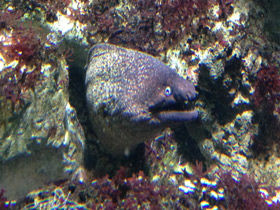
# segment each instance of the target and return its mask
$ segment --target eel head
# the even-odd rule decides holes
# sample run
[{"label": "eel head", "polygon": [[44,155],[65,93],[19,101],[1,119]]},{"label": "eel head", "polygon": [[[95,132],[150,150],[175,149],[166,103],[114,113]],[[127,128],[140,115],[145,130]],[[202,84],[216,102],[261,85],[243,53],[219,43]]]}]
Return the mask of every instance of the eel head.
[{"label": "eel head", "polygon": [[179,76],[176,72],[170,74],[168,78],[160,85],[154,93],[149,107],[149,112],[151,113],[152,117],[150,121],[151,124],[163,123],[163,124],[167,123],[182,122],[187,122],[195,120],[198,116],[198,111],[194,109],[194,105],[192,101],[196,96],[195,88],[194,88],[193,84]]}]

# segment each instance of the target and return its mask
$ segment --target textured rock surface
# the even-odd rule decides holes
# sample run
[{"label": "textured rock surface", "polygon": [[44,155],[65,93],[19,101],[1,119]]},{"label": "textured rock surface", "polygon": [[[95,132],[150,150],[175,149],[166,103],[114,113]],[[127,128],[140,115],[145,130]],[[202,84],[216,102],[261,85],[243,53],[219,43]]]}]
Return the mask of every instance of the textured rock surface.
[{"label": "textured rock surface", "polygon": [[[27,49],[24,41],[18,44],[14,43],[14,38],[25,40],[25,34],[17,34],[15,27],[14,31],[10,33],[8,29],[2,29],[0,33],[2,37],[1,65],[0,78],[1,84],[0,107],[1,111],[0,118],[0,186],[6,190],[6,194],[9,199],[16,199],[22,197],[31,190],[41,187],[48,182],[60,179],[67,178],[78,170],[83,161],[84,135],[83,131],[76,116],[76,112],[69,103],[68,89],[68,67],[63,56],[58,56],[55,51],[45,59],[37,57],[38,54],[42,55],[47,52],[48,47],[42,48],[34,54],[32,59],[25,59]],[[11,56],[11,48],[16,55]],[[20,48],[24,52],[17,52]],[[29,39],[27,45],[31,44]]]},{"label": "textured rock surface", "polygon": [[[268,1],[277,6],[272,7],[265,1],[226,0],[222,1],[215,0],[201,1],[184,0],[172,1],[105,1],[59,1],[53,6],[52,0],[48,0],[45,4],[40,1],[17,1],[13,4],[6,1],[4,13],[1,18],[1,42],[4,37],[9,37],[13,27],[11,13],[17,13],[16,18],[26,23],[31,20],[32,27],[45,27],[40,41],[47,40],[45,46],[52,51],[63,50],[70,45],[63,45],[66,38],[71,44],[74,39],[78,46],[75,50],[81,56],[75,56],[75,64],[81,72],[83,68],[81,49],[100,43],[108,42],[147,52],[155,56],[177,71],[181,76],[193,82],[199,94],[196,106],[200,113],[201,122],[178,128],[174,136],[181,137],[174,141],[164,141],[164,135],[146,145],[145,161],[149,167],[150,179],[158,186],[177,187],[173,195],[185,209],[191,207],[198,208],[249,209],[244,206],[230,206],[230,201],[212,179],[206,183],[204,178],[214,174],[217,180],[221,180],[216,171],[233,171],[234,180],[228,180],[235,192],[240,192],[240,182],[235,182],[246,175],[245,184],[242,182],[244,203],[254,203],[259,208],[260,199],[249,200],[249,192],[261,192],[267,203],[279,202],[279,194],[267,191],[259,185],[252,184],[248,176],[275,186],[279,186],[279,159],[279,93],[279,45],[268,40],[278,41],[272,36],[277,35],[278,21],[275,17],[279,1]],[[10,101],[15,101],[17,94],[11,94],[8,89],[5,96],[11,97],[4,103],[1,98],[1,115],[0,133],[9,132],[13,126],[8,126],[17,115],[13,115],[14,109],[19,110],[18,104],[12,109]],[[97,140],[93,135],[89,135],[89,129],[83,126],[87,137],[86,144],[89,148],[90,162],[101,160],[104,156],[94,144]],[[14,70],[18,62],[7,61],[1,50],[0,63],[1,78],[12,82],[14,77],[2,70],[8,66]],[[188,170],[188,166],[198,160],[204,161],[204,167],[213,166],[214,170],[205,171],[201,165],[195,178],[181,170]],[[118,203],[100,199],[98,206],[119,206],[132,202],[127,194]],[[4,158],[12,157],[17,149],[10,150],[1,143]],[[99,168],[103,171],[110,167],[110,161],[103,161]],[[51,56],[42,51],[43,58],[53,59],[60,56]],[[83,106],[75,106],[84,120]],[[208,188],[205,202],[200,199],[205,190],[206,184]],[[65,187],[64,195],[60,190],[55,191],[66,197],[69,189]],[[18,60],[21,50],[15,54],[11,54],[10,58],[16,57]],[[65,110],[59,109],[58,115],[60,120]],[[44,200],[37,196],[41,203],[37,203],[38,207],[44,205]],[[138,205],[149,206],[151,200]],[[7,84],[0,81],[1,91]],[[23,143],[19,148],[21,152],[26,150]],[[114,181],[103,182],[104,188]],[[88,208],[92,207],[92,200],[88,199]],[[32,101],[27,93],[23,99]],[[25,103],[25,110],[33,104]],[[59,81],[55,75],[51,80]],[[172,207],[177,208],[173,203],[169,203]],[[9,45],[9,41],[0,46]],[[47,63],[49,59],[40,59]],[[76,199],[75,193],[69,193]],[[17,113],[21,116],[25,111]],[[205,184],[199,185],[203,179]],[[13,12],[16,6],[18,12]],[[16,79],[22,78],[17,74]],[[83,120],[83,125],[88,124]],[[269,72],[273,73],[273,79]],[[68,101],[61,103],[66,105]]]}]

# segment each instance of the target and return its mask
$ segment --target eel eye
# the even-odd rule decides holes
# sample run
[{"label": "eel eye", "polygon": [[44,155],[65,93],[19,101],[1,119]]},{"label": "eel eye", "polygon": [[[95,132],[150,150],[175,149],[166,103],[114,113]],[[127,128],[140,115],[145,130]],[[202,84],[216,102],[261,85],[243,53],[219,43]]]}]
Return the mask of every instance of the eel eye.
[{"label": "eel eye", "polygon": [[172,92],[170,87],[168,85],[165,90],[165,94],[167,97],[170,96]]}]

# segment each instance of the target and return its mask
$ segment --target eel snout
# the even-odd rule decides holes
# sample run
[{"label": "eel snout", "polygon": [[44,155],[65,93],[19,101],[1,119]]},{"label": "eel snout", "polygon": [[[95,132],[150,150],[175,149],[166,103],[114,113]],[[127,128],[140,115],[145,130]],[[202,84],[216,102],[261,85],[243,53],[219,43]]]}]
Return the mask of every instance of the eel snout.
[{"label": "eel snout", "polygon": [[175,98],[177,102],[186,101],[191,101],[195,99],[197,95],[194,85],[190,82],[186,80],[181,77],[177,76],[176,79],[174,79],[172,86],[174,98]]}]

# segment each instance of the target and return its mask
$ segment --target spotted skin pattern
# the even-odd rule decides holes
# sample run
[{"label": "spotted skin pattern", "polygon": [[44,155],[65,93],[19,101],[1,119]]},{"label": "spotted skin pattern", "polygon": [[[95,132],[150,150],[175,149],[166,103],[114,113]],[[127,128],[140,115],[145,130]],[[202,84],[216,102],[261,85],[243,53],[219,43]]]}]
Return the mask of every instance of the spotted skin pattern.
[{"label": "spotted skin pattern", "polygon": [[139,143],[154,138],[165,127],[171,124],[187,122],[195,120],[198,116],[197,110],[188,108],[190,101],[196,97],[195,88],[191,83],[181,77],[172,69],[159,60],[147,54],[133,50],[124,48],[109,44],[99,44],[92,47],[89,52],[88,62],[85,81],[86,87],[86,97],[92,125],[95,132],[100,143],[107,152],[117,156],[122,155],[133,149]]}]

